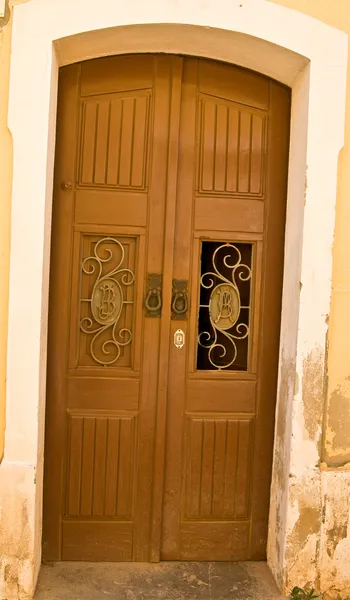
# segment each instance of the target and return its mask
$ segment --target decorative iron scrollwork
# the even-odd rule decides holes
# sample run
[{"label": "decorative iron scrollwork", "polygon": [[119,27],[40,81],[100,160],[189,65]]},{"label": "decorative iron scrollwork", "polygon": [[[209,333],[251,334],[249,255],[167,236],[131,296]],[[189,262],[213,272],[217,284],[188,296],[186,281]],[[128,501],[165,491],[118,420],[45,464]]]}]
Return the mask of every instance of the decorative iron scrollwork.
[{"label": "decorative iron scrollwork", "polygon": [[[93,336],[90,343],[90,353],[95,362],[106,367],[115,364],[120,357],[122,347],[131,343],[132,333],[129,328],[117,329],[125,304],[133,304],[132,300],[126,300],[124,296],[124,288],[134,283],[135,275],[130,269],[122,266],[125,259],[125,251],[121,242],[113,237],[105,237],[96,242],[93,255],[86,257],[82,262],[82,270],[83,274],[95,277],[92,292],[90,298],[81,298],[81,302],[90,303],[92,318],[86,315],[80,319],[80,328],[83,333]],[[107,273],[105,267],[109,262],[113,267]],[[115,252],[119,253],[116,260]]]},{"label": "decorative iron scrollwork", "polygon": [[[197,369],[223,369],[246,370],[247,366],[250,306],[251,259],[252,244],[234,243],[202,242],[202,268],[200,281],[201,291],[199,309],[199,320]],[[241,258],[244,251],[245,261]],[[207,351],[205,355],[201,349]],[[241,301],[244,294],[244,302]]]}]

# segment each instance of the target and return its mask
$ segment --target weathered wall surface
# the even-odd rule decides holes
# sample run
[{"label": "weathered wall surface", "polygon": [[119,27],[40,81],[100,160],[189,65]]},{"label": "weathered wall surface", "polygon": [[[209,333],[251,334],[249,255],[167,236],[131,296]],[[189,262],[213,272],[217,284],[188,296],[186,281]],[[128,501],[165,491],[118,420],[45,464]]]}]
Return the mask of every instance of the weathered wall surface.
[{"label": "weathered wall surface", "polygon": [[[294,584],[298,575],[300,582],[316,581],[328,599],[347,598],[350,594],[350,512],[349,508],[350,456],[350,334],[350,217],[350,72],[348,67],[345,137],[344,146],[339,156],[335,230],[333,250],[332,296],[330,313],[323,315],[329,326],[328,332],[326,364],[324,370],[322,357],[316,349],[305,363],[302,404],[304,416],[301,426],[303,430],[302,439],[316,444],[314,481],[321,480],[315,487],[309,482],[294,490],[293,475],[291,471],[291,488],[295,497],[297,523],[291,528],[288,542],[290,562],[296,554],[302,552],[305,568],[304,573],[294,573],[290,570],[289,582]],[[271,0],[292,9],[303,12],[336,28],[350,34],[350,3],[346,0]],[[323,421],[318,416],[319,426],[315,428],[315,414],[323,414]],[[322,470],[318,474],[320,462]]]},{"label": "weathered wall surface", "polygon": [[1,525],[0,536],[0,545],[1,549],[0,558],[0,600],[20,600],[32,597],[35,580],[37,558],[34,541],[33,520],[35,496],[35,470],[26,466],[14,466],[10,464],[2,467],[1,478],[1,485],[3,489],[1,496],[1,512],[0,521]]},{"label": "weathered wall surface", "polygon": [[322,490],[323,516],[321,529],[319,573],[320,588],[325,591],[324,600],[338,600],[350,597],[350,579],[349,568],[350,546],[350,466],[335,470],[330,470],[322,465]]}]

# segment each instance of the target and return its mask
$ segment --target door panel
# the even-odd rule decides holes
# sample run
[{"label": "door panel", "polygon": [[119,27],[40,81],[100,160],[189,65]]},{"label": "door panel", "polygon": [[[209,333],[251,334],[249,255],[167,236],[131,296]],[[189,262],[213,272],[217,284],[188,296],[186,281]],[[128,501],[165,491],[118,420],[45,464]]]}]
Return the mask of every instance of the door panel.
[{"label": "door panel", "polygon": [[258,75],[235,68],[188,58],[184,66],[175,244],[173,277],[189,282],[189,319],[171,322],[172,335],[179,327],[184,331],[186,342],[182,349],[172,346],[170,355],[165,486],[161,558],[168,560],[236,560],[265,558],[278,353],[279,320],[281,296],[288,145],[289,90]]},{"label": "door panel", "polygon": [[243,231],[255,233],[262,233],[264,229],[264,207],[261,201],[257,200],[251,200],[248,204],[244,199],[238,198],[220,198],[217,206],[213,211],[213,200],[209,197],[204,196],[195,198],[195,209],[194,226],[197,231],[212,229],[216,231],[227,231],[227,225],[228,221],[234,219],[235,225],[238,231]]},{"label": "door panel", "polygon": [[[52,237],[45,463],[43,556],[47,560],[240,560],[265,558],[276,388],[283,257],[290,93],[284,86],[249,71],[210,61],[166,56],[139,55],[99,59],[63,68],[60,75]],[[183,330],[185,345],[174,345],[176,330]]]},{"label": "door panel", "polygon": [[226,64],[213,61],[200,60],[198,66],[198,92],[210,95],[217,100],[221,99],[231,101],[240,105],[242,109],[249,107],[265,110],[269,109],[269,90],[270,82],[268,78],[262,77],[251,71],[231,66]]},{"label": "door panel", "polygon": [[175,60],[170,57],[134,56],[103,59],[65,68],[61,70],[57,141],[51,272],[45,483],[44,558],[51,560],[149,560],[150,531],[160,329],[160,318],[148,318],[143,309],[148,273],[162,273],[168,170],[169,124],[173,108],[171,104],[172,66]]},{"label": "door panel", "polygon": [[150,105],[151,97],[150,90],[143,91],[92,96],[83,100],[81,108],[81,141],[80,145],[78,183],[82,186],[109,186],[113,188],[126,188],[130,190],[144,190],[147,184],[147,162],[149,150],[149,143]]},{"label": "door panel", "polygon": [[244,106],[207,95],[201,94],[199,97],[198,118],[199,116],[197,161],[198,177],[197,195],[209,194],[228,196],[241,194],[247,196],[261,197],[263,180],[263,152],[265,144],[266,119],[265,114]]}]

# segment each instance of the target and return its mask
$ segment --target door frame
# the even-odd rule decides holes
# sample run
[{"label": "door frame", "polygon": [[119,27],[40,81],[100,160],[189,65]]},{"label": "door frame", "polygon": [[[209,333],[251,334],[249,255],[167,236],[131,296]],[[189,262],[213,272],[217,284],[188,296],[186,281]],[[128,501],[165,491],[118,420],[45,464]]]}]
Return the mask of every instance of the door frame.
[{"label": "door frame", "polygon": [[[261,0],[240,8],[240,4],[222,0],[212,8],[194,10],[190,1],[179,7],[169,3],[161,6],[154,0],[141,7],[136,25],[132,3],[125,2],[121,11],[112,0],[104,0],[97,11],[94,0],[84,2],[84,11],[73,13],[68,0],[45,2],[32,0],[14,7],[9,115],[9,124],[14,140],[8,363],[7,374],[7,425],[3,466],[11,470],[11,484],[16,491],[24,477],[20,503],[15,504],[20,515],[24,503],[29,511],[28,551],[31,567],[26,566],[25,589],[29,595],[34,588],[40,565],[44,417],[45,411],[47,325],[52,193],[58,68],[62,65],[100,56],[138,52],[165,52],[198,56],[220,60],[252,69],[281,81],[292,88],[292,108],[283,295],[273,474],[270,506],[268,562],[281,588],[288,585],[288,573],[296,559],[302,569],[309,550],[291,535],[304,497],[315,496],[315,510],[321,512],[321,474],[314,466],[319,462],[320,422],[322,418],[322,402],[313,407],[311,416],[304,413],[307,380],[302,368],[309,357],[323,374],[326,351],[327,319],[330,304],[333,233],[334,229],[338,155],[343,143],[347,52],[347,35],[299,13]],[[313,581],[317,564],[310,562],[308,579]],[[316,534],[310,543],[312,550],[318,546],[319,538]],[[19,356],[26,356],[18,377]],[[316,427],[304,425],[309,416]],[[19,551],[13,548],[14,561]]]}]

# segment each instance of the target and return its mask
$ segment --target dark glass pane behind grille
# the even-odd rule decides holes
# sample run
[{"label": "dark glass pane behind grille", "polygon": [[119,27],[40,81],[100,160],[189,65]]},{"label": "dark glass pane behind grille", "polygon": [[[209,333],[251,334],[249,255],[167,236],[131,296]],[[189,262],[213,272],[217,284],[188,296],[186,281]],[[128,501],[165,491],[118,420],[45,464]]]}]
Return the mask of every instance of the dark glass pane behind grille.
[{"label": "dark glass pane behind grille", "polygon": [[252,244],[233,242],[220,242],[202,241],[200,288],[200,296],[198,320],[197,370],[217,370],[248,371],[248,351],[250,335],[251,290]]}]

